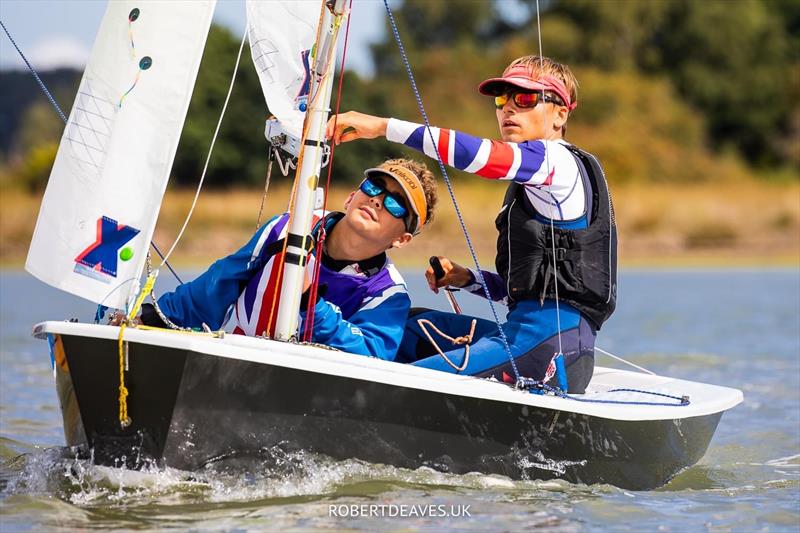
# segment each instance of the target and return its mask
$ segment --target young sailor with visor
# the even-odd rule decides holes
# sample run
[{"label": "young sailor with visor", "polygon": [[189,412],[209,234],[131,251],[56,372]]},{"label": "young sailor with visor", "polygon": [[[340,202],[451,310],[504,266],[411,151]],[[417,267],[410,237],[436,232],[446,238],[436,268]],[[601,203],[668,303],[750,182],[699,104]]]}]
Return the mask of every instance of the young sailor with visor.
[{"label": "young sailor with visor", "polygon": [[[565,357],[570,392],[583,392],[592,375],[594,363],[593,352],[596,332],[616,307],[616,232],[611,201],[603,171],[595,157],[564,141],[567,119],[577,105],[577,81],[568,67],[544,57],[526,56],[513,61],[500,77],[488,79],[478,86],[482,94],[493,97],[502,141],[478,138],[458,131],[431,127],[431,136],[423,125],[348,111],[330,120],[327,133],[337,143],[382,136],[440,159],[447,165],[488,178],[510,183],[495,223],[498,230],[496,272],[482,272],[491,299],[509,305],[507,320],[502,327],[521,376],[548,380],[554,371],[553,356],[562,351]],[[438,342],[446,357],[437,354],[419,325],[419,319],[426,319],[453,338],[467,334],[473,317],[435,311],[425,310],[410,317],[397,360],[412,361],[416,366],[511,381],[515,378],[502,337],[494,321],[478,320],[467,361],[464,348]],[[432,268],[425,273],[431,290],[455,286],[484,297],[476,272],[439,256],[444,276],[437,279]]]},{"label": "young sailor with visor", "polygon": [[[404,280],[385,252],[390,249],[404,247],[431,222],[437,198],[435,178],[425,165],[409,159],[390,159],[377,167],[368,169],[358,189],[348,195],[343,212],[315,212],[312,235],[317,235],[322,226],[326,232],[319,269],[319,294],[314,309],[312,340],[347,352],[393,360],[403,335],[410,302]],[[233,312],[234,333],[271,336],[277,319],[276,304],[282,271],[284,243],[288,229],[289,213],[274,217],[261,227],[241,249],[213,264],[197,278],[160,297],[157,305],[168,320],[182,327],[200,327],[204,324],[213,329],[223,327]],[[140,319],[144,324],[167,327],[154,306],[145,304]],[[303,294],[299,332],[304,330],[309,290]],[[312,253],[306,266],[307,285],[319,259]]]}]

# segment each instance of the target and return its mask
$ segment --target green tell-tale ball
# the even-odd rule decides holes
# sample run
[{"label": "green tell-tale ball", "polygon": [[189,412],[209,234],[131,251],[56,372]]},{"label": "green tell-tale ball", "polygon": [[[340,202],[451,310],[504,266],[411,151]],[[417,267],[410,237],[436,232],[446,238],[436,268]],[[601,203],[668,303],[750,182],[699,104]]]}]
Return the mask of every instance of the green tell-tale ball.
[{"label": "green tell-tale ball", "polygon": [[128,261],[132,258],[134,254],[133,250],[129,247],[126,247],[121,250],[119,255],[121,260],[124,261]]}]

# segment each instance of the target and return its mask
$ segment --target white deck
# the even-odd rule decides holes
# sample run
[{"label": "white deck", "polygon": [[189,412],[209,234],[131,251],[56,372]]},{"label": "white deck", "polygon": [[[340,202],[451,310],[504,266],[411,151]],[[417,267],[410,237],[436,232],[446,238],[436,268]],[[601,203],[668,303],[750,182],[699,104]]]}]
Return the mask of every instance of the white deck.
[{"label": "white deck", "polygon": [[[463,376],[326,349],[238,335],[226,335],[221,339],[206,335],[159,330],[142,330],[127,328],[124,335],[126,340],[141,344],[162,346],[223,357],[364,380],[404,387],[573,412],[604,418],[629,421],[675,419],[706,415],[727,410],[742,402],[742,392],[736,389],[665,377],[595,366],[594,376],[585,394],[578,397],[588,399],[670,403],[671,399],[636,393],[609,393],[613,388],[632,388],[679,396],[688,395],[691,403],[686,406],[659,406],[610,404],[583,402],[547,395],[539,395],[517,390],[496,381]],[[119,327],[100,325],[50,321],[35,325],[33,334],[40,339],[49,333],[116,340],[119,334]],[[109,357],[118,357],[115,350]]]}]

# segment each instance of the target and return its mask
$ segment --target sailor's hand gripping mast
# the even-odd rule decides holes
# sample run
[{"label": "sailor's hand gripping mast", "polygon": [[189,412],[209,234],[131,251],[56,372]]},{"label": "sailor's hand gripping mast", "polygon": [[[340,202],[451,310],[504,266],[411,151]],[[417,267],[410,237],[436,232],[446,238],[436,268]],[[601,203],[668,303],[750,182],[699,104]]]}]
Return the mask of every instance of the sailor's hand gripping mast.
[{"label": "sailor's hand gripping mast", "polygon": [[321,165],[325,152],[324,133],[330,110],[329,108],[332,89],[334,60],[338,30],[345,15],[345,0],[327,0],[323,8],[318,40],[315,46],[316,51],[311,83],[309,105],[304,125],[303,146],[305,150],[296,177],[296,187],[294,207],[287,235],[282,280],[275,333],[276,340],[288,340],[293,337],[297,329],[301,295],[308,255],[312,216]]}]

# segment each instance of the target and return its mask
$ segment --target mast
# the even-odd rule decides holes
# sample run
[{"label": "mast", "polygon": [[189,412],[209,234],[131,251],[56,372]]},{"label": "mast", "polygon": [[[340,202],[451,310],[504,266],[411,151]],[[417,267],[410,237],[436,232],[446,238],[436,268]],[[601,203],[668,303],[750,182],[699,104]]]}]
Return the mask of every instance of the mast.
[{"label": "mast", "polygon": [[330,110],[330,100],[332,89],[335,54],[338,31],[344,12],[345,0],[327,0],[324,5],[320,26],[319,39],[315,46],[316,53],[305,125],[304,155],[296,176],[296,188],[294,208],[287,236],[287,242],[275,333],[275,338],[279,340],[289,340],[297,330],[300,301],[311,238],[311,223],[322,160],[325,154],[324,133]]}]

